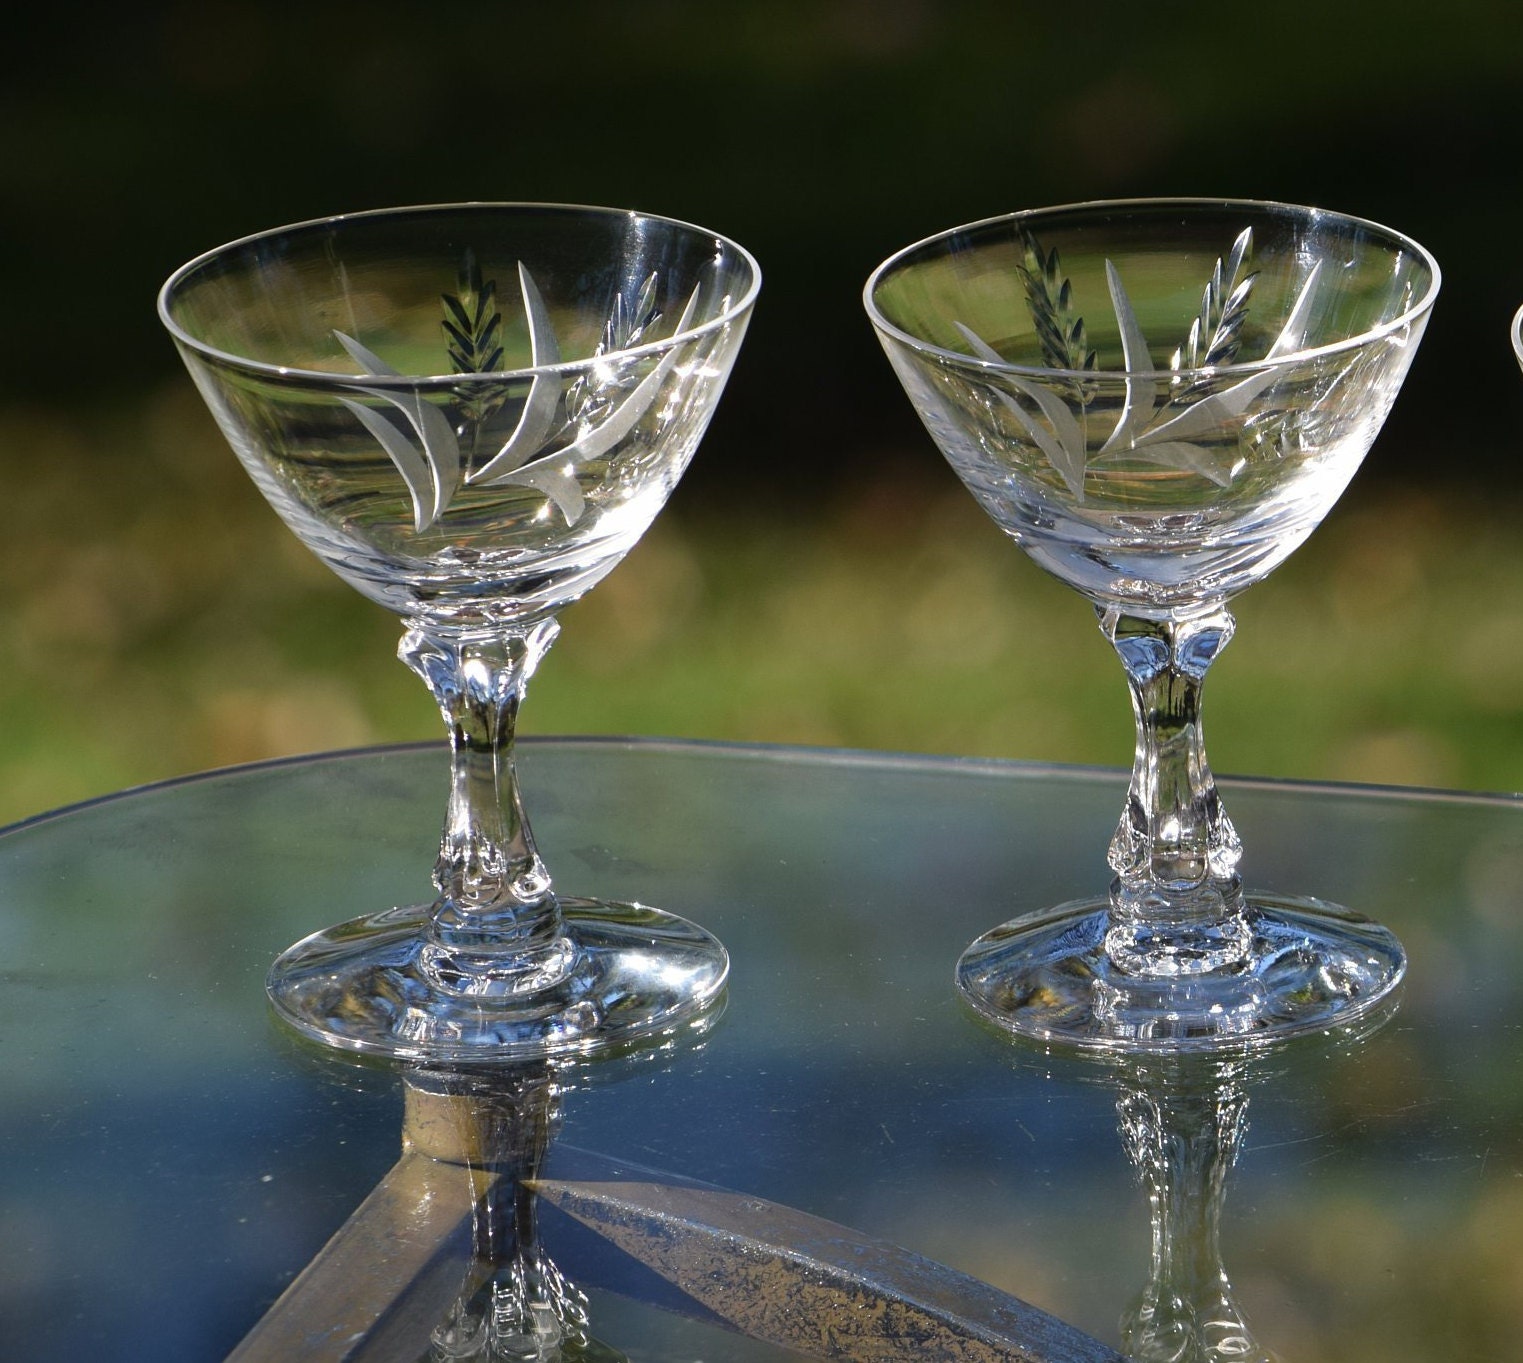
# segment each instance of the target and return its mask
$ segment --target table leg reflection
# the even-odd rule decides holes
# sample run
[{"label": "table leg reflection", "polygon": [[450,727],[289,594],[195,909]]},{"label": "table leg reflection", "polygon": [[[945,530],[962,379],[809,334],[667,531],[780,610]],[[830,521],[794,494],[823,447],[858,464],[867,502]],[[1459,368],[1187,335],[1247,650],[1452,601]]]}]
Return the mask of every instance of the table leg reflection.
[{"label": "table leg reflection", "polygon": [[535,1194],[530,1190],[558,1129],[562,1097],[570,1085],[567,1063],[537,1061],[515,1066],[449,1068],[417,1067],[404,1070],[403,1156],[230,1356],[229,1363],[287,1363],[294,1358],[328,1360],[332,1363],[414,1363],[551,1363],[610,1363],[625,1356],[595,1340],[589,1330],[586,1297],[559,1271],[539,1240]]},{"label": "table leg reflection", "polygon": [[553,1065],[542,1062],[507,1071],[419,1070],[407,1076],[405,1148],[432,1160],[457,1166],[480,1191],[472,1210],[472,1258],[453,1302],[429,1336],[428,1362],[523,1363],[556,1360],[616,1363],[626,1356],[596,1340],[589,1332],[587,1297],[564,1276],[546,1252],[538,1234],[536,1194],[530,1190],[559,1125],[561,1090]]},{"label": "table leg reflection", "polygon": [[[700,1049],[725,1012],[724,993],[681,1027],[593,1057],[565,1056],[495,1064],[401,1064],[404,1105],[401,1158],[229,1356],[228,1363],[289,1363],[292,1358],[337,1363],[612,1363],[626,1357],[590,1333],[587,1298],[551,1260],[539,1235],[537,1181],[559,1128],[563,1098],[574,1088],[609,1082],[673,1062]],[[348,1062],[291,1034],[309,1062],[327,1069]]]},{"label": "table leg reflection", "polygon": [[[1124,1363],[1120,1356],[1076,1328],[988,1284],[887,1241],[778,1203],[561,1145],[552,1154],[563,1097],[572,1088],[626,1075],[633,1055],[574,1068],[566,1061],[537,1061],[510,1067],[418,1067],[406,1070],[403,1155],[396,1165],[232,1354],[228,1363],[553,1363],[602,1363],[626,1357],[592,1335],[588,1299],[548,1255],[539,1235],[539,1207],[560,1212],[556,1244],[616,1318],[611,1329],[638,1359],[722,1357],[735,1363],[774,1363],[799,1357],[901,1363],[954,1357],[967,1363]],[[610,1296],[619,1296],[660,1320],[654,1333],[619,1313]],[[577,1251],[559,1237],[570,1222],[592,1234]],[[661,1050],[697,1043],[693,1027]],[[546,1176],[547,1156],[562,1176]]]}]

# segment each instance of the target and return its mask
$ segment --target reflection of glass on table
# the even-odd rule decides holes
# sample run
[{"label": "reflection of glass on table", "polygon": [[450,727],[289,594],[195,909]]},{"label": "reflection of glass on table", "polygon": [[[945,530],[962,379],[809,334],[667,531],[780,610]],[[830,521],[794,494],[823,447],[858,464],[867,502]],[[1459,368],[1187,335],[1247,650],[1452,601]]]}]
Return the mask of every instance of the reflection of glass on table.
[{"label": "reflection of glass on table", "polygon": [[[1119,1088],[1117,1111],[1122,1142],[1147,1200],[1151,1231],[1148,1281],[1126,1308],[1120,1321],[1121,1348],[1137,1363],[1275,1363],[1276,1354],[1260,1343],[1249,1323],[1228,1274],[1221,1247],[1222,1216],[1228,1176],[1237,1160],[1248,1128],[1249,1095],[1255,1082],[1277,1063],[1278,1049],[1211,1054],[1139,1055],[1117,1063],[1114,1081]],[[1354,1054],[1373,1031],[1387,1024],[1396,1010],[1397,996],[1389,994],[1379,1011],[1367,1013],[1355,1027],[1329,1034],[1345,1055]],[[1282,1044],[1300,1048],[1313,1061],[1328,1038],[1312,1036]]]}]

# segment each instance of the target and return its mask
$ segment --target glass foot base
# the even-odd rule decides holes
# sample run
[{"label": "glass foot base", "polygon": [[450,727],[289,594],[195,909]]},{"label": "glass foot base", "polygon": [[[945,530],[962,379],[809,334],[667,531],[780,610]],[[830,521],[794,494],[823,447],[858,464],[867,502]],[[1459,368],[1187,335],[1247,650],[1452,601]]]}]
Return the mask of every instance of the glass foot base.
[{"label": "glass foot base", "polygon": [[1246,961],[1216,970],[1166,977],[1125,973],[1106,955],[1105,944],[1110,902],[1103,898],[1075,902],[1007,923],[973,942],[957,964],[956,979],[964,998],[983,1018],[1008,1031],[1043,1042],[1086,1049],[1135,1052],[1225,1049],[1266,1044],[1297,1034],[1328,1029],[1358,1020],[1399,984],[1405,969],[1405,953],[1390,931],[1337,906],[1310,899],[1281,898],[1254,892],[1247,895],[1247,920],[1251,938]]},{"label": "glass foot base", "polygon": [[267,978],[267,992],[278,1017],[307,1037],[339,1049],[402,1060],[488,1063],[597,1052],[636,1045],[698,1018],[718,1001],[728,973],[728,955],[719,940],[686,919],[640,905],[561,898],[565,932],[577,950],[570,976],[546,991],[514,1001],[475,997],[440,988],[423,966],[427,908],[395,909],[330,928],[299,942],[276,959]]}]

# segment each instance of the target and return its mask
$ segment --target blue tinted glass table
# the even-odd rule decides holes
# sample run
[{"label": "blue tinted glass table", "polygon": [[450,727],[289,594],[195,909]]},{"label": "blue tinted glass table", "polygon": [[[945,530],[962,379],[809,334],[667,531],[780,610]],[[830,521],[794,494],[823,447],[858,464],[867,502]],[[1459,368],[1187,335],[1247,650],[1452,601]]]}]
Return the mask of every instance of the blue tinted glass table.
[{"label": "blue tinted glass table", "polygon": [[[734,965],[726,1009],[709,1027],[649,1053],[562,1072],[540,1174],[538,1232],[547,1258],[586,1295],[587,1330],[610,1349],[636,1359],[908,1357],[859,1322],[829,1319],[833,1299],[879,1317],[903,1266],[946,1287],[932,1331],[1009,1293],[1111,1346],[1158,1351],[1191,1325],[1166,1299],[1208,1284],[1237,1332],[1288,1360],[1523,1360],[1523,802],[1504,798],[1228,781],[1223,786],[1248,850],[1247,880],[1268,890],[1317,894],[1378,917],[1401,934],[1412,962],[1398,1010],[1367,1035],[1315,1037],[1239,1064],[1103,1066],[1010,1044],[975,1024],[951,986],[961,947],[997,921],[1104,889],[1103,851],[1126,789],[1124,773],[987,762],[617,740],[526,741],[519,758],[539,841],[563,891],[639,899],[703,921],[729,945]],[[266,1014],[261,981],[272,956],[300,935],[343,918],[427,897],[446,763],[432,745],[323,756],[210,774],[39,818],[0,833],[0,1357],[185,1360],[243,1357],[422,1358],[459,1280],[482,1170],[430,1147],[431,1133],[471,1096],[320,1056],[286,1038]],[[637,1207],[616,1235],[576,1198],[590,1189],[702,1186],[677,1214],[697,1252],[659,1253]],[[855,1293],[841,1259],[886,1254],[886,1275]],[[826,1221],[843,1230],[819,1262],[801,1241]],[[731,1273],[723,1254],[760,1256],[776,1274]],[[705,1211],[752,1221],[714,1236]]]}]

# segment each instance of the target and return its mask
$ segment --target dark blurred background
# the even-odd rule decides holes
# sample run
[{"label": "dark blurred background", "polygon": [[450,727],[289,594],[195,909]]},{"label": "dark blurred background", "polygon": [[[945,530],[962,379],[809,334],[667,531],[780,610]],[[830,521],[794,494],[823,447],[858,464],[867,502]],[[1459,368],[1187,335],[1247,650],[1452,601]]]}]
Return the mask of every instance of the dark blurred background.
[{"label": "dark blurred background", "polygon": [[720,413],[666,517],[605,587],[574,609],[525,711],[525,730],[624,730],[1126,763],[1132,741],[1120,673],[1079,600],[1043,578],[981,518],[941,463],[888,370],[860,308],[862,280],[885,254],[945,226],[1022,207],[1106,196],[1198,194],[1313,202],[1398,226],[1436,252],[1446,283],[1422,352],[1372,457],[1330,523],[1281,574],[1241,599],[1239,640],[1212,676],[1212,753],[1222,770],[1513,789],[1523,780],[1523,559],[1515,543],[1522,382],[1506,333],[1523,288],[1516,215],[1523,150],[1523,9],[1476,0],[1307,7],[756,0],[446,6],[331,0],[284,6],[210,3],[35,7],[8,42],[0,114],[4,234],[0,460],[7,486],[0,816],[225,761],[434,733],[434,717],[418,683],[388,657],[397,625],[309,563],[267,511],[201,413],[153,311],[157,285],[180,262],[226,240],[288,221],[383,205],[468,199],[588,201],[682,216],[739,239],[763,261],[764,295]]}]

